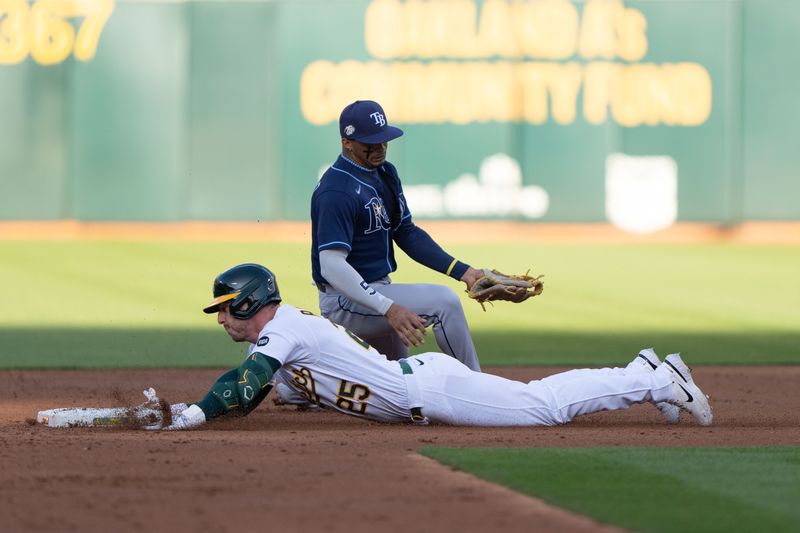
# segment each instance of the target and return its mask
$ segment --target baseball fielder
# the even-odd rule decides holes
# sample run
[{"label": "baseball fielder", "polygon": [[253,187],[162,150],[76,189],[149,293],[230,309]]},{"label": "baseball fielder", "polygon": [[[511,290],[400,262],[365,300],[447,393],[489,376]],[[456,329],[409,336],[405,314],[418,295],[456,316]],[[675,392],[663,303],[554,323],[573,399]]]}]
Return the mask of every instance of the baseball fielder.
[{"label": "baseball fielder", "polygon": [[498,426],[531,426],[564,424],[581,414],[626,408],[638,402],[664,403],[688,410],[701,425],[712,424],[712,412],[705,395],[692,380],[691,373],[678,354],[668,355],[662,365],[652,350],[643,350],[626,368],[584,369],[557,374],[541,380],[524,383],[474,371],[452,357],[439,353],[426,353],[398,360],[389,360],[349,330],[329,320],[282,303],[274,275],[262,265],[244,264],[227,270],[215,278],[212,303],[203,310],[207,313],[217,313],[217,320],[234,341],[251,343],[244,364],[221,375],[202,400],[182,410],[166,429],[188,429],[202,424],[209,419],[231,413],[247,414],[263,400],[274,382],[286,385],[315,405],[358,417],[385,422],[441,423],[456,425]]},{"label": "baseball fielder", "polygon": [[318,289],[321,314],[354,332],[392,360],[407,356],[407,345],[421,345],[426,328],[431,325],[439,348],[473,370],[480,370],[478,359],[459,298],[447,287],[431,284],[392,284],[388,274],[396,270],[394,242],[416,262],[466,283],[468,290],[484,273],[450,256],[423,230],[415,225],[404,199],[403,190],[396,168],[386,160],[388,142],[402,135],[402,130],[389,125],[382,107],[374,101],[355,101],[342,111],[339,124],[343,152],[322,177],[312,196],[311,205],[312,233],[312,277]]}]

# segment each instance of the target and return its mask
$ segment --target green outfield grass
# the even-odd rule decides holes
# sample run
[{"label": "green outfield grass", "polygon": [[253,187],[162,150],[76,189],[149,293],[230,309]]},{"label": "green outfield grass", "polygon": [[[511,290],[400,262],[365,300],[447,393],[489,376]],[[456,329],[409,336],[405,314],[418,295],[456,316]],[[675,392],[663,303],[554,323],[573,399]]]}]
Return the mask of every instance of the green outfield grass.
[{"label": "green outfield grass", "polygon": [[[522,305],[498,304],[484,312],[463,294],[463,285],[412,262],[399,252],[400,267],[394,282],[429,282],[446,284],[461,294],[483,365],[599,365],[625,363],[642,347],[653,346],[663,354],[681,350],[692,363],[800,363],[800,284],[796,282],[800,248],[788,246],[705,245],[594,246],[572,245],[505,246],[501,245],[445,246],[451,253],[476,266],[488,265],[511,272],[531,270],[546,275],[544,295]],[[309,249],[306,245],[255,243],[128,242],[67,241],[63,242],[0,242],[0,286],[5,305],[0,326],[0,368],[75,367],[227,366],[237,362],[245,347],[233,345],[212,317],[199,311],[210,299],[212,277],[229,266],[248,261],[264,263],[276,272],[284,301],[316,312],[316,290],[310,283]],[[430,341],[423,350],[435,350],[435,343]]]},{"label": "green outfield grass", "polygon": [[600,521],[639,531],[677,533],[697,531],[725,533],[763,531],[774,533],[800,531],[800,453],[799,447],[771,447],[767,448],[704,448],[464,449],[425,448],[424,454],[446,464]]}]

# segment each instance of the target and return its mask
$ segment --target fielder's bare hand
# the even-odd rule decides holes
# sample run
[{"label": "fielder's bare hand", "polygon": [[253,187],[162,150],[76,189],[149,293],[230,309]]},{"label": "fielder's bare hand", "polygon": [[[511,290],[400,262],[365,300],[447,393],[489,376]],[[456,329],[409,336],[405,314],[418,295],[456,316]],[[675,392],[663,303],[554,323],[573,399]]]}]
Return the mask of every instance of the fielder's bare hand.
[{"label": "fielder's bare hand", "polygon": [[427,333],[424,319],[407,308],[393,303],[385,315],[390,325],[396,332],[402,341],[407,346],[418,346],[424,344],[424,337]]}]

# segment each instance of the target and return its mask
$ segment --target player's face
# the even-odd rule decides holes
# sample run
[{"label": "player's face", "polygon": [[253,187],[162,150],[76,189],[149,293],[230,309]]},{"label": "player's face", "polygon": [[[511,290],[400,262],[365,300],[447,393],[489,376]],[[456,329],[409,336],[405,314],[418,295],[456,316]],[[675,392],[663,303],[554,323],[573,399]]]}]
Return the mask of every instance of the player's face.
[{"label": "player's face", "polygon": [[364,144],[357,141],[346,141],[348,145],[345,146],[348,156],[356,163],[367,168],[375,168],[381,165],[385,162],[388,145],[388,143],[370,144]]},{"label": "player's face", "polygon": [[250,321],[238,319],[232,316],[230,312],[230,302],[227,302],[220,305],[218,313],[218,323],[222,325],[231,338],[236,342],[248,340],[251,332],[249,330]]}]

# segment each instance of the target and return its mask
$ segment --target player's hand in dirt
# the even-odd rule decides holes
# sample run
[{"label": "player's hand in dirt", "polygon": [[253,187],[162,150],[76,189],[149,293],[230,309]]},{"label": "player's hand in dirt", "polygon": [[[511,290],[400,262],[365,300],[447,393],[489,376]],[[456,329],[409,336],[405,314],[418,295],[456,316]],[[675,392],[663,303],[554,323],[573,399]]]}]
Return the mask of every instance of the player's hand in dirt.
[{"label": "player's hand in dirt", "polygon": [[158,409],[160,404],[160,400],[156,393],[155,388],[151,387],[143,391],[143,396],[144,394],[146,400],[140,407],[155,409]]},{"label": "player's hand in dirt", "polygon": [[[176,417],[183,411],[187,409],[189,405],[185,403],[168,404],[159,398],[154,388],[151,387],[143,391],[146,401],[137,408],[142,409],[153,409],[155,410],[169,408],[170,414],[172,417]],[[160,427],[156,427],[155,429],[160,429]]]},{"label": "player's hand in dirt", "polygon": [[424,337],[427,333],[424,319],[407,308],[393,303],[385,315],[389,323],[406,346],[418,346],[424,344]]},{"label": "player's hand in dirt", "polygon": [[171,431],[192,429],[198,427],[206,422],[206,418],[205,415],[199,406],[193,404],[179,414],[172,417],[172,421],[170,425],[160,428],[163,430]]}]

